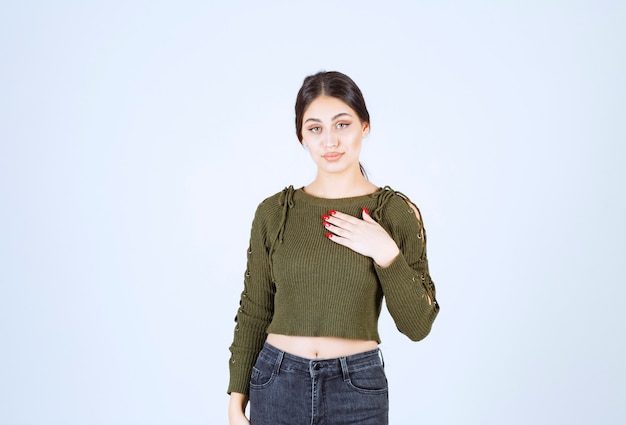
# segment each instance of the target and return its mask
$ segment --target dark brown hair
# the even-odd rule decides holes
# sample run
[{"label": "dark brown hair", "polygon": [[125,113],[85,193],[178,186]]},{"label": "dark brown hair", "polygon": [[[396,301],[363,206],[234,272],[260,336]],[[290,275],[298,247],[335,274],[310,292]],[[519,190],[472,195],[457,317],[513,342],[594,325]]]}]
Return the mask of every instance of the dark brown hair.
[{"label": "dark brown hair", "polygon": [[333,71],[327,72],[323,71],[316,74],[305,77],[303,84],[298,93],[295,105],[295,123],[297,136],[301,144],[303,139],[302,133],[303,117],[305,111],[312,102],[319,96],[327,96],[337,98],[345,103],[356,112],[361,122],[370,124],[370,119],[369,115],[362,92],[352,79],[346,75],[339,72]]}]

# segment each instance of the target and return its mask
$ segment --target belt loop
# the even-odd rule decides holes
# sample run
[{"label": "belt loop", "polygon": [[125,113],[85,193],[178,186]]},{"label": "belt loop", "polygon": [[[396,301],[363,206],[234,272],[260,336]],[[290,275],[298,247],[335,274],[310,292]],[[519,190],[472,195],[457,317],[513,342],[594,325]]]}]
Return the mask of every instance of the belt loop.
[{"label": "belt loop", "polygon": [[349,375],[347,361],[346,357],[340,357],[339,359],[341,364],[342,372],[344,381],[347,382],[349,381]]},{"label": "belt loop", "polygon": [[381,362],[383,369],[385,365],[384,358],[382,351],[379,347],[378,350],[379,357],[381,361]]},{"label": "belt loop", "polygon": [[278,350],[278,354],[275,361],[274,369],[273,371],[274,375],[278,375],[282,362],[284,358],[284,354],[285,354],[282,350]]}]

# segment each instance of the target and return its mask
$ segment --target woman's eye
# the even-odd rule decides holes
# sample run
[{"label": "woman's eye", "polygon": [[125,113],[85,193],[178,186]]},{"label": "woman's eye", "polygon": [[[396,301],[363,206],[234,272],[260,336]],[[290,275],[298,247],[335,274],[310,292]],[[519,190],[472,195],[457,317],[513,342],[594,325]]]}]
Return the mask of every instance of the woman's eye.
[{"label": "woman's eye", "polygon": [[349,125],[349,123],[338,123],[337,126],[338,129],[347,128]]},{"label": "woman's eye", "polygon": [[321,131],[321,127],[311,127],[313,128],[309,128],[309,132],[310,131],[314,133],[317,133]]}]

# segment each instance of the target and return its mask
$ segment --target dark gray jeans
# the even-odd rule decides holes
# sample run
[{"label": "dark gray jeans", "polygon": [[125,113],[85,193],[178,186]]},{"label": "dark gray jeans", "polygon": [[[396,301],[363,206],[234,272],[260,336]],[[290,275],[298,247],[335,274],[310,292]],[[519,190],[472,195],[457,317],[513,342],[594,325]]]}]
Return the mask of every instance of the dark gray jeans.
[{"label": "dark gray jeans", "polygon": [[335,359],[313,360],[291,355],[265,343],[252,371],[250,389],[250,413],[251,425],[388,425],[388,390],[382,357],[378,349]]}]

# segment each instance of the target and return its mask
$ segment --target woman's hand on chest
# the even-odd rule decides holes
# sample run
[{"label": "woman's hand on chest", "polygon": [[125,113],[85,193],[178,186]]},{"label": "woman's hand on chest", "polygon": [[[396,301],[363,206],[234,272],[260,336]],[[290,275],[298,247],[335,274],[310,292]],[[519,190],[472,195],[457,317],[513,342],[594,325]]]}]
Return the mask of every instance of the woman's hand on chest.
[{"label": "woman's hand on chest", "polygon": [[328,214],[322,216],[323,224],[327,231],[327,237],[334,242],[347,247],[360,254],[372,258],[377,265],[384,268],[390,265],[400,252],[399,248],[395,242],[382,226],[372,219],[366,208],[363,208],[362,219],[337,211],[329,211]]}]

